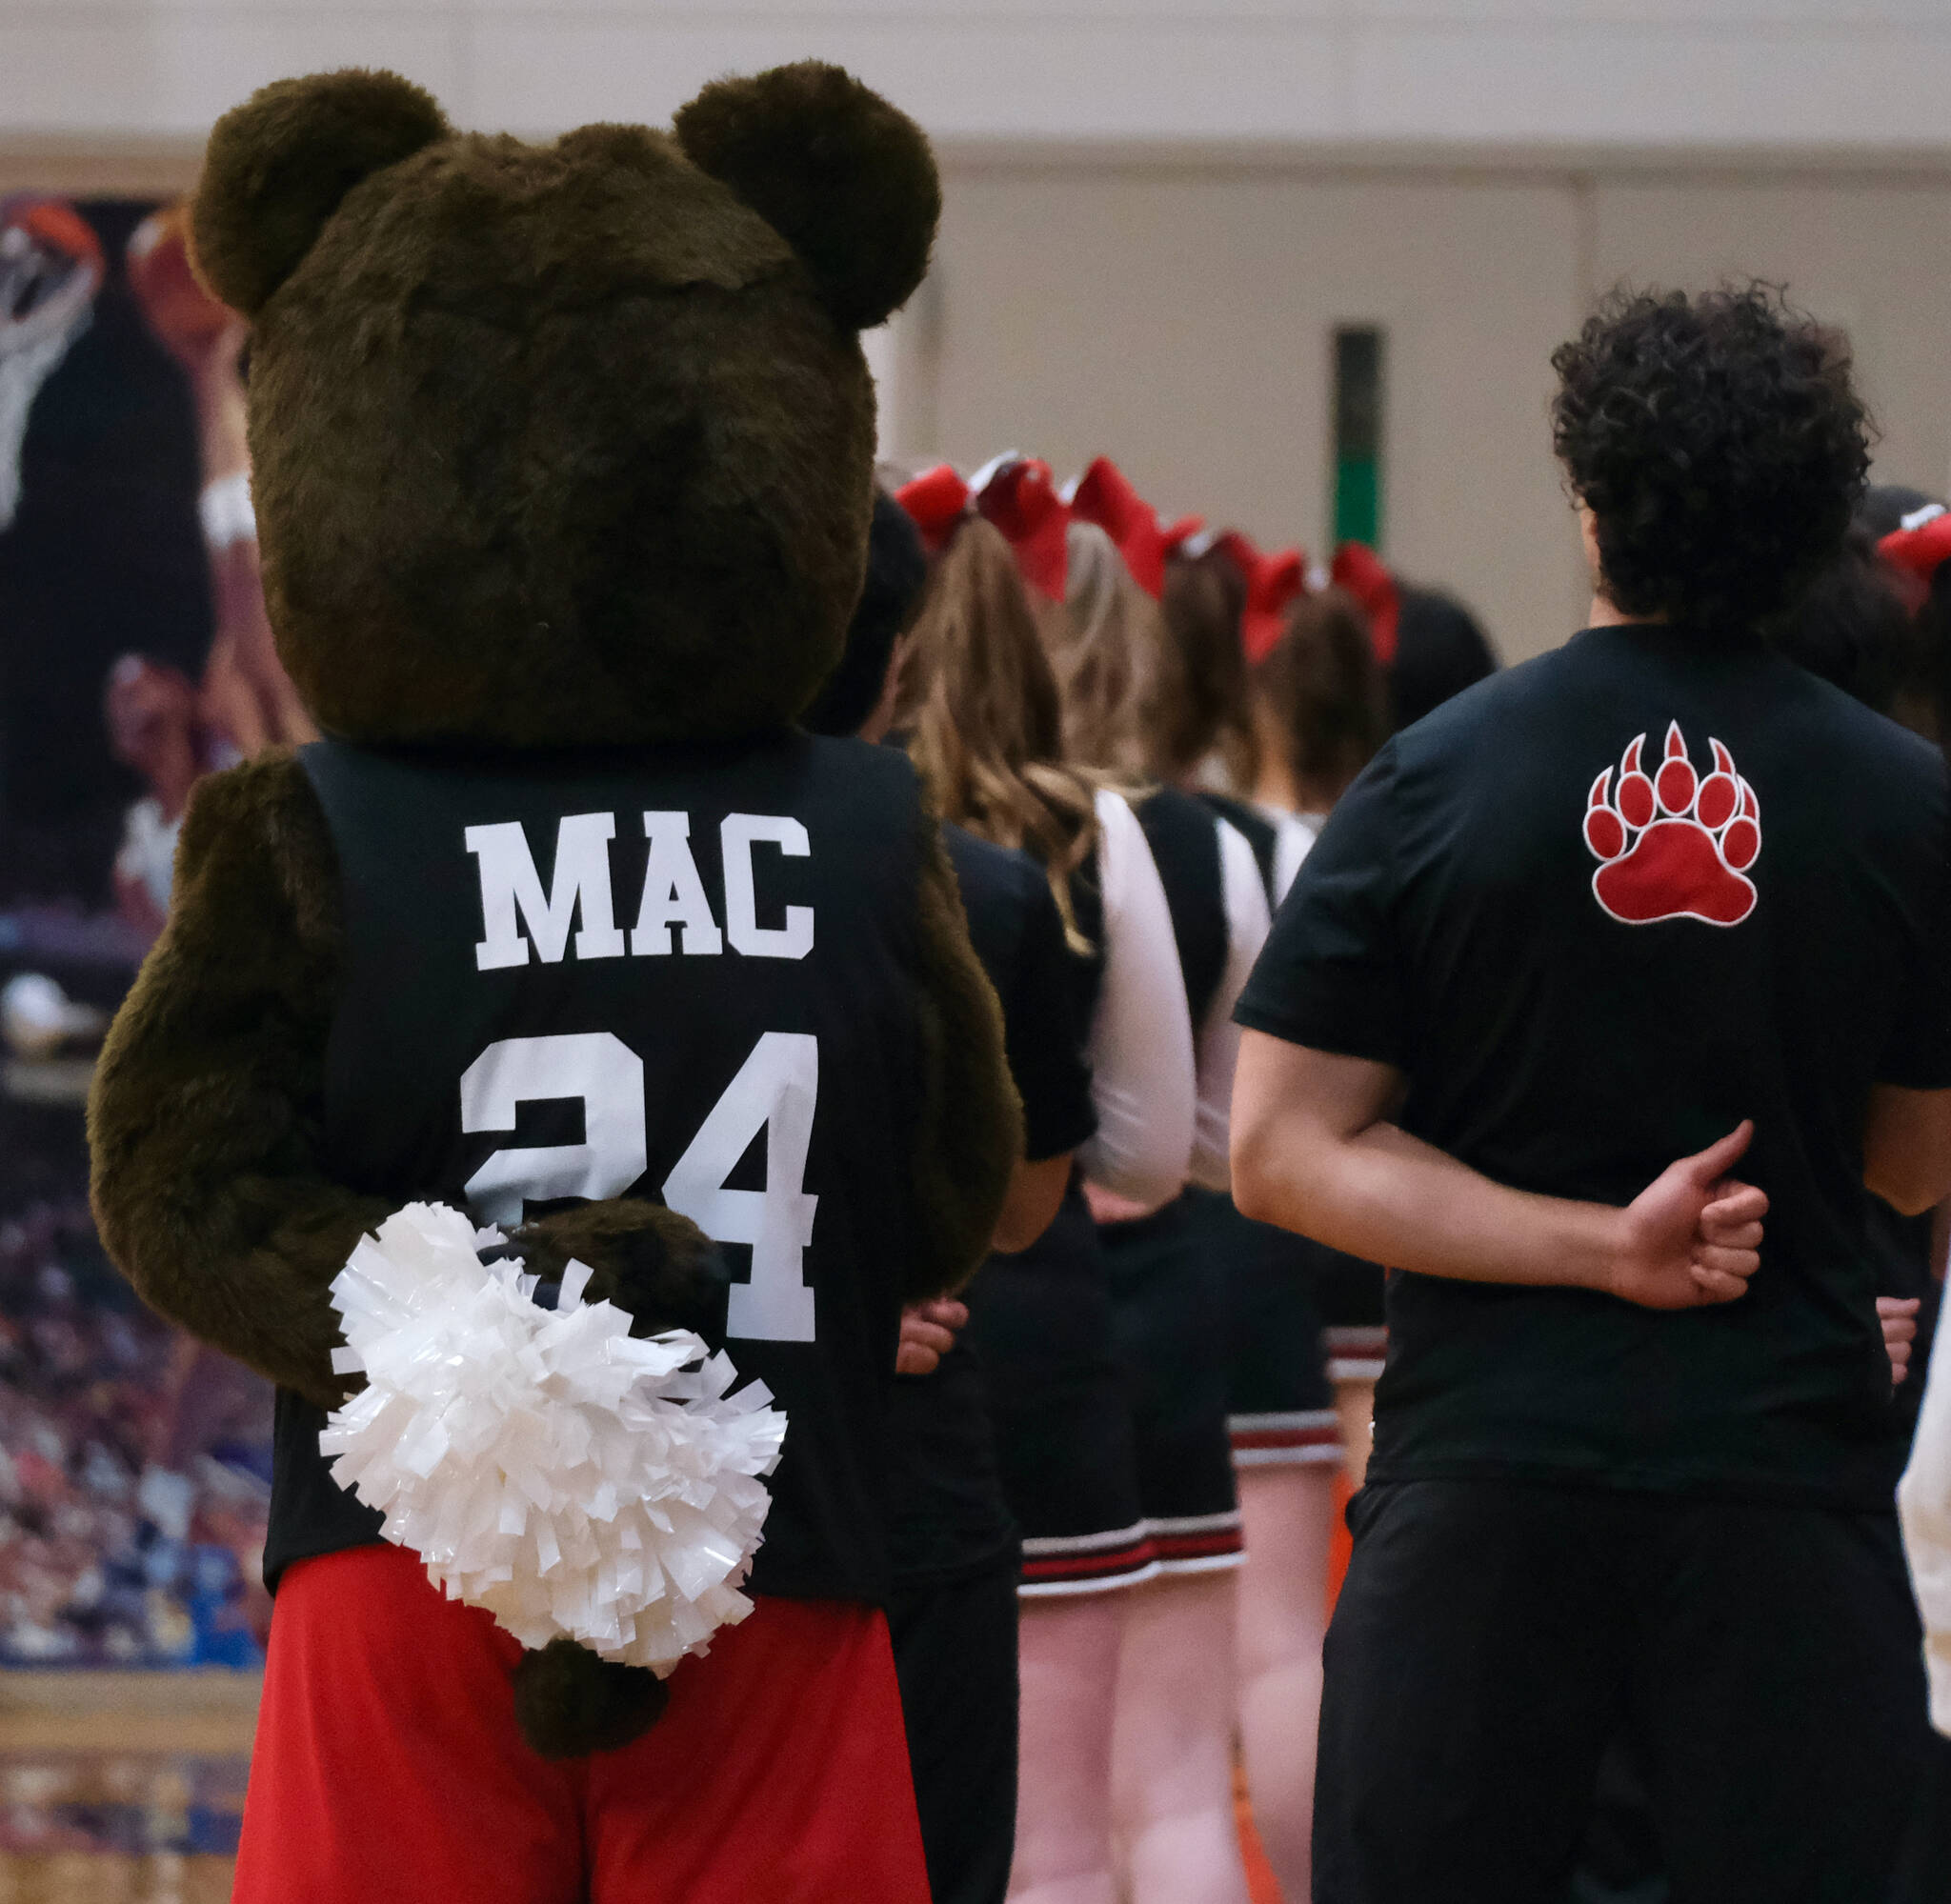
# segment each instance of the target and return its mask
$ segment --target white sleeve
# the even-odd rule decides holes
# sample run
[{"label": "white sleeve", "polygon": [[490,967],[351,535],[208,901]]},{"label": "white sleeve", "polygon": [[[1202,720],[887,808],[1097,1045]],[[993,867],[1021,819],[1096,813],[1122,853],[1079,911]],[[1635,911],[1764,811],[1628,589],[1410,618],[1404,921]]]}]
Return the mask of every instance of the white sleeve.
[{"label": "white sleeve", "polygon": [[1274,878],[1276,905],[1284,899],[1317,835],[1317,828],[1294,813],[1268,812],[1276,827]]},{"label": "white sleeve", "polygon": [[1271,929],[1271,914],[1264,885],[1250,843],[1234,826],[1218,819],[1217,828],[1227,930],[1227,957],[1222,975],[1197,1037],[1197,1124],[1190,1179],[1204,1189],[1230,1190],[1230,1112],[1240,1032],[1231,1014]]},{"label": "white sleeve", "polygon": [[1189,1011],[1164,890],[1136,817],[1121,796],[1099,791],[1096,802],[1099,832],[1097,854],[1104,912],[1102,981],[1088,1045],[1098,1130],[1078,1152],[1083,1171],[1093,1182],[1152,1211],[1177,1196],[1188,1174],[1195,1127],[1194,1051]]},{"label": "white sleeve", "polygon": [[1909,1461],[1898,1490],[1899,1513],[1915,1595],[1924,1629],[1924,1653],[1929,1687],[1931,1722],[1937,1731],[1951,1737],[1951,1352],[1945,1346],[1951,1328],[1940,1325]]}]

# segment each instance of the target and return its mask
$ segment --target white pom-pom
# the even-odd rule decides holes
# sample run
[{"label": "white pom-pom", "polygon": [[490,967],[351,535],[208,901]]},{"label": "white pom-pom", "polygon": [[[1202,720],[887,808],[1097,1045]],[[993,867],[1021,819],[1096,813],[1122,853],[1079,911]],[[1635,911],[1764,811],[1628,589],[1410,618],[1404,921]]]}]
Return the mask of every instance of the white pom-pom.
[{"label": "white pom-pom", "polygon": [[483,1267],[476,1251],[507,1240],[444,1205],[412,1204],[363,1239],[332,1287],[348,1345],[332,1356],[337,1373],[364,1372],[369,1385],[331,1415],[320,1440],[338,1482],[385,1515],[384,1536],[421,1554],[432,1579],[454,1598],[482,1607],[530,1649],[567,1635],[605,1657],[668,1674],[685,1654],[703,1652],[716,1628],[742,1620],[752,1606],[741,1591],[771,1500],[760,1478],[775,1467],[787,1424],[762,1382],[733,1392],[734,1366],[687,1331],[633,1340],[629,1315],[610,1302],[580,1303],[590,1272],[572,1264],[553,1313],[533,1302],[536,1279],[507,1259]]}]

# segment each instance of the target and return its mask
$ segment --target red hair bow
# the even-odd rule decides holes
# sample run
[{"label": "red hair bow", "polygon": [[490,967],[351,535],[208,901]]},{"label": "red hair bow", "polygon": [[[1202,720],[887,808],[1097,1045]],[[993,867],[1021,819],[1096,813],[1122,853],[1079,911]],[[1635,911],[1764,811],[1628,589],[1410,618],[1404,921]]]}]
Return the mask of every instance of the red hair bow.
[{"label": "red hair bow", "polygon": [[1951,513],[1941,511],[1912,527],[1902,528],[1881,538],[1878,545],[1880,554],[1914,581],[1920,606],[1923,594],[1928,592],[1937,570],[1951,558]]},{"label": "red hair bow", "polygon": [[969,504],[971,493],[967,485],[952,466],[944,463],[915,476],[894,491],[894,498],[914,520],[926,552],[938,555]]},{"label": "red hair bow", "polygon": [[1246,599],[1240,621],[1240,642],[1248,666],[1257,666],[1270,653],[1284,632],[1290,609],[1305,589],[1305,558],[1301,551],[1292,549],[1265,555],[1242,532],[1228,530],[1213,544],[1235,563],[1246,583]]},{"label": "red hair bow", "polygon": [[1049,466],[1040,460],[1010,454],[998,459],[976,475],[975,486],[976,510],[1010,542],[1026,581],[1059,605],[1065,600],[1068,574],[1067,531],[1073,510],[1059,496]]},{"label": "red hair bow", "polygon": [[1400,611],[1400,595],[1397,580],[1373,550],[1358,542],[1346,542],[1336,551],[1331,571],[1333,582],[1357,599],[1369,619],[1373,648],[1378,661],[1384,668],[1391,666],[1397,652]]},{"label": "red hair bow", "polygon": [[1131,574],[1155,599],[1161,596],[1166,557],[1202,526],[1203,518],[1191,515],[1169,525],[1141,498],[1115,464],[1101,456],[1093,461],[1074,488],[1070,506],[1076,515],[1104,529],[1119,551]]}]

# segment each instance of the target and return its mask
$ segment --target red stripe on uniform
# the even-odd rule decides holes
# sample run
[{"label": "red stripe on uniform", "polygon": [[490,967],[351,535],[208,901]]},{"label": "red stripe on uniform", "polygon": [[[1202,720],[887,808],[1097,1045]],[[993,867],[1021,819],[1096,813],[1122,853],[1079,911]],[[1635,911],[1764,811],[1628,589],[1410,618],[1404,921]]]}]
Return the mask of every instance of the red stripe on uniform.
[{"label": "red stripe on uniform", "polygon": [[1142,1567],[1157,1556],[1157,1544],[1151,1540],[1142,1540],[1128,1547],[1073,1555],[1041,1556],[1024,1561],[1021,1577],[1028,1583],[1042,1579],[1078,1578],[1125,1573]]},{"label": "red stripe on uniform", "polygon": [[1236,1528],[1208,1533],[1178,1535],[1155,1535],[1154,1544],[1160,1560],[1170,1560],[1215,1556],[1241,1551],[1244,1542],[1241,1531]]},{"label": "red stripe on uniform", "polygon": [[1237,1449],[1268,1449],[1338,1445],[1340,1439],[1338,1423],[1329,1423],[1317,1428],[1277,1430],[1236,1431],[1231,1435],[1232,1445]]}]

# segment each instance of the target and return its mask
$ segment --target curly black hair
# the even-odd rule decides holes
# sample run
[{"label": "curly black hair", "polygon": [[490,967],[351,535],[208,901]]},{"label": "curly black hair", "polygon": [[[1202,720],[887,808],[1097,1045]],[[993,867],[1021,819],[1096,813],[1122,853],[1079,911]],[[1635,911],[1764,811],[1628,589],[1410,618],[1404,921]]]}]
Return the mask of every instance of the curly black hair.
[{"label": "curly black hair", "polygon": [[1551,360],[1560,383],[1552,410],[1554,443],[1575,494],[1593,511],[1605,594],[1621,611],[1707,628],[1750,628],[1787,608],[1814,577],[1836,559],[1867,474],[1871,425],[1853,386],[1847,340],[1788,306],[1778,287],[1758,284],[1700,294],[1615,291]]}]

